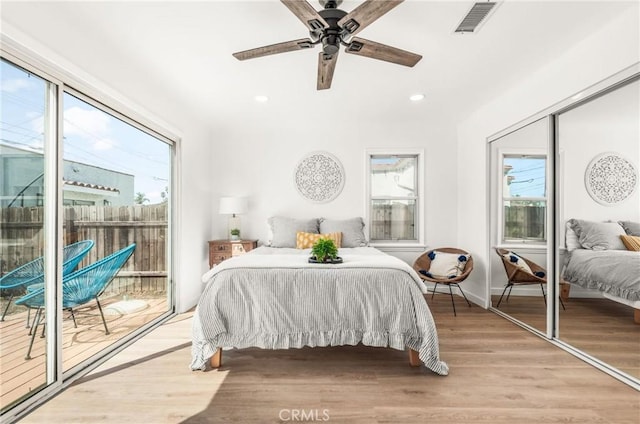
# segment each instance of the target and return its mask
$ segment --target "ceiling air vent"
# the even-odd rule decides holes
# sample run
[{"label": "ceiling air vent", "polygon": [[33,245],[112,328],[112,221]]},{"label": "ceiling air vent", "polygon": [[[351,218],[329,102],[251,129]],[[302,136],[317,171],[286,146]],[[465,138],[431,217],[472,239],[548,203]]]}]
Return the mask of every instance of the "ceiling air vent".
[{"label": "ceiling air vent", "polygon": [[486,1],[488,2],[479,2],[475,3],[467,14],[462,20],[454,32],[459,33],[475,33],[479,28],[480,24],[484,22],[489,14],[494,8],[496,6],[497,2]]}]

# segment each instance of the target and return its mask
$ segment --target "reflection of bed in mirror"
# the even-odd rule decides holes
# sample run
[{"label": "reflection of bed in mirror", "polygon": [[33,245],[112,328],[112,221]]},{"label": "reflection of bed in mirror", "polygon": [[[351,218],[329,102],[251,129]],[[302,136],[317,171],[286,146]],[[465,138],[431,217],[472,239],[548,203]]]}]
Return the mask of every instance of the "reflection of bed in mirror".
[{"label": "reflection of bed in mirror", "polygon": [[640,324],[640,252],[628,250],[628,246],[623,240],[630,238],[637,237],[635,231],[640,224],[626,221],[616,222],[596,222],[574,219],[570,219],[566,225],[566,238],[567,254],[565,258],[562,276],[563,280],[569,283],[587,289],[597,290],[606,298],[629,306],[634,308],[634,321]]}]

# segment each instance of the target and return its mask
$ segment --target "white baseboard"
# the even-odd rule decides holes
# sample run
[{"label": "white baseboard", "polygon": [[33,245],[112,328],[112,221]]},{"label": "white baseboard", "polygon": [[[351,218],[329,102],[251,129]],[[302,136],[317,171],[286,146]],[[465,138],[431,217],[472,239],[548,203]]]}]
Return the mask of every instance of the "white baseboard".
[{"label": "white baseboard", "polygon": [[[584,289],[575,285],[571,285],[571,288],[569,298],[601,298],[603,297],[601,293],[597,291]],[[541,290],[539,285],[529,285],[525,286],[514,286],[511,292],[512,295],[523,296],[541,296]],[[504,290],[504,286],[500,287],[491,287],[491,296],[495,295],[500,296]],[[545,293],[549,292],[545,286]]]}]

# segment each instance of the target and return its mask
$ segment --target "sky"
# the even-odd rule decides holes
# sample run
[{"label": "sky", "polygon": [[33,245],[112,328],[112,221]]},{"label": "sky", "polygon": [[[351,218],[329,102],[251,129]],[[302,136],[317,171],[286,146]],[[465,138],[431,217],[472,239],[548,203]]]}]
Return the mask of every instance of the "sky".
[{"label": "sky", "polygon": [[540,158],[504,157],[504,164],[512,166],[512,168],[507,175],[514,177],[509,187],[512,196],[517,197],[545,197],[545,188],[546,158]]},{"label": "sky", "polygon": [[[161,194],[169,184],[170,172],[170,149],[168,145],[138,129],[65,92],[63,100],[63,130],[64,134],[63,155],[65,159],[134,175],[134,191],[144,193],[150,204],[162,201]],[[45,81],[24,71],[2,60],[0,67],[0,140],[5,144],[20,148],[26,148],[39,152],[43,151],[44,110],[46,85]]]}]

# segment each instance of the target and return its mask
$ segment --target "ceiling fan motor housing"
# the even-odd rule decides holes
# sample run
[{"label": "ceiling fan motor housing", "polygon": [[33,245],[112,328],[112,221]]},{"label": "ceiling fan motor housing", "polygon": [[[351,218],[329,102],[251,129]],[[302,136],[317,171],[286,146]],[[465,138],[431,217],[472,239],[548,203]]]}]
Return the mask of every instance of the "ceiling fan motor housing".
[{"label": "ceiling fan motor housing", "polygon": [[328,8],[318,12],[327,23],[328,27],[324,29],[318,34],[311,33],[312,36],[320,37],[323,45],[323,52],[328,55],[332,55],[338,52],[340,44],[341,44],[343,35],[349,34],[341,28],[337,23],[348,13],[344,11],[336,8]]}]

